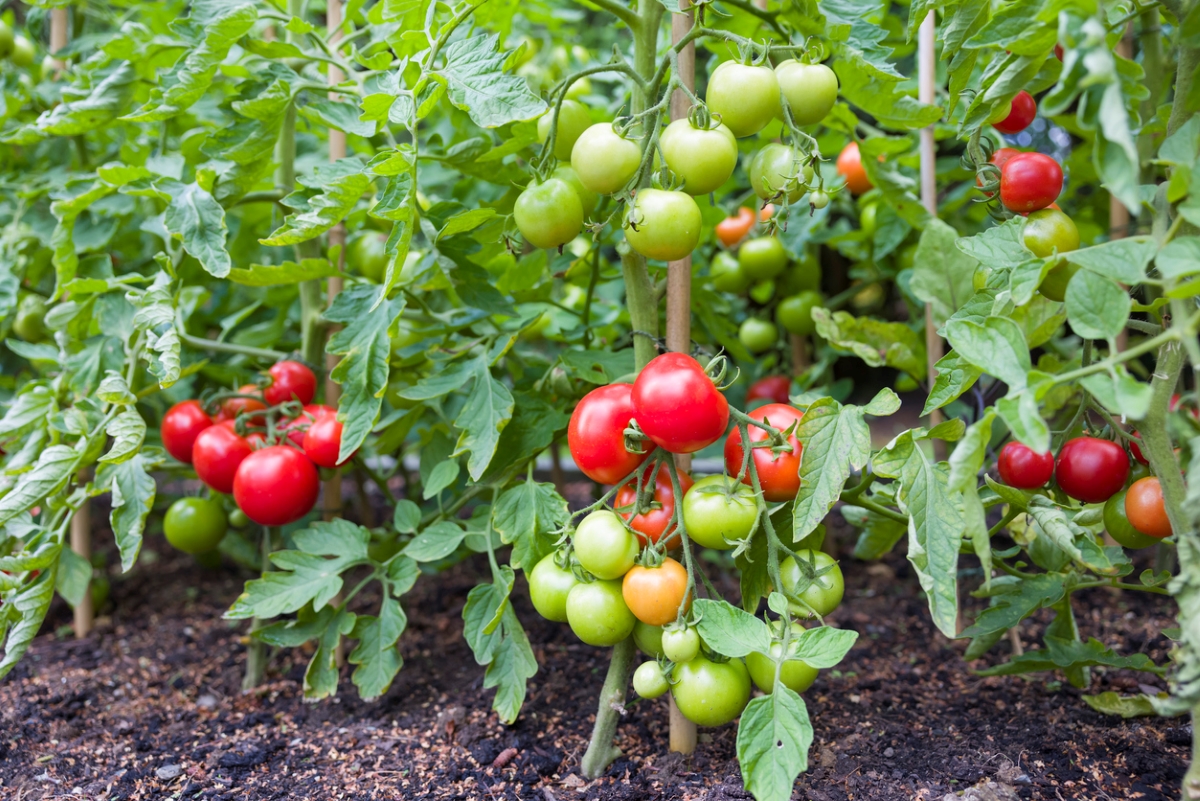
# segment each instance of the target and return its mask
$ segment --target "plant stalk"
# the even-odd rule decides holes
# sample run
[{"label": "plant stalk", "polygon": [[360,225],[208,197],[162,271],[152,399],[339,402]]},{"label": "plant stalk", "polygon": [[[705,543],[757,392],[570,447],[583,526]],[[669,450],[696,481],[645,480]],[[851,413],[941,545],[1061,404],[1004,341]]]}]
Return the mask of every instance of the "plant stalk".
[{"label": "plant stalk", "polygon": [[[265,643],[255,637],[255,633],[265,625],[265,621],[257,617],[252,619],[247,650],[247,656],[246,667],[242,685],[243,692],[251,692],[261,683],[264,675],[267,661]],[[269,569],[273,535],[276,530],[269,527],[263,527],[260,537],[261,575],[265,575]]]}]

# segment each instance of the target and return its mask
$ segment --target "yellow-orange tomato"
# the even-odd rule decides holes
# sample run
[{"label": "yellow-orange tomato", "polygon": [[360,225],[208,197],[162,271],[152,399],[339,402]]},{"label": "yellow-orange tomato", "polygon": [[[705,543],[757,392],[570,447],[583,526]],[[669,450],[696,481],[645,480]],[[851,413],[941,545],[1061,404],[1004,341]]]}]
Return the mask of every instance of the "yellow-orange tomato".
[{"label": "yellow-orange tomato", "polygon": [[715,230],[718,238],[725,247],[732,247],[742,240],[749,233],[755,222],[755,215],[751,210],[745,207],[740,207],[736,216],[731,216],[718,223]]},{"label": "yellow-orange tomato", "polygon": [[853,195],[860,195],[870,190],[873,186],[863,167],[859,147],[856,142],[849,142],[838,157],[836,163],[837,172],[843,176],[846,182],[846,186]]},{"label": "yellow-orange tomato", "polygon": [[1129,522],[1141,533],[1159,540],[1172,535],[1172,527],[1166,512],[1160,480],[1155,477],[1145,477],[1134,482],[1126,493],[1125,508]]},{"label": "yellow-orange tomato", "polygon": [[775,208],[773,204],[768,204],[759,210],[759,220],[763,222],[769,221],[773,216],[775,212]]},{"label": "yellow-orange tomato", "polygon": [[623,578],[622,593],[626,604],[636,617],[645,624],[662,626],[676,620],[682,604],[691,607],[688,595],[688,578],[686,570],[677,560],[667,557],[660,566],[651,568],[635,565]]}]

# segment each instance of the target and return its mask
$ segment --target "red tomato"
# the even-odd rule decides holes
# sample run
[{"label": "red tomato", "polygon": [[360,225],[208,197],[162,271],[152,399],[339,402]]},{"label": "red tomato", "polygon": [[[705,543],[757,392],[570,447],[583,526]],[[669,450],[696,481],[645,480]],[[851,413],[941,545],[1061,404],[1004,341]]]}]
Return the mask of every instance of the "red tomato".
[{"label": "red tomato", "polygon": [[1011,110],[1007,117],[999,122],[993,124],[994,128],[1004,134],[1013,135],[1026,129],[1036,116],[1037,106],[1035,99],[1027,92],[1022,89],[1012,100]]},{"label": "red tomato", "polygon": [[305,364],[290,360],[283,360],[274,365],[267,371],[273,381],[262,391],[267,405],[276,405],[292,400],[297,400],[302,404],[307,404],[315,397],[316,387],[316,376]]},{"label": "red tomato", "polygon": [[[781,454],[774,453],[768,448],[752,448],[752,455],[764,497],[767,501],[776,502],[795,499],[800,486],[799,470],[802,448],[793,432],[788,438],[792,450]],[[787,429],[802,418],[802,411],[785,404],[774,403],[763,406],[749,413],[752,418],[765,422],[782,431]],[[727,437],[724,448],[725,467],[728,474],[735,477],[740,473],[743,457],[740,429],[734,428]],[[748,432],[751,442],[758,442],[767,438],[767,432],[754,426],[748,426]],[[743,483],[753,484],[748,471]]]},{"label": "red tomato", "polygon": [[[1005,164],[1014,157],[1024,152],[1014,148],[1002,147],[997,150],[991,157],[990,162],[994,164],[1002,170]],[[976,183],[977,187],[983,185],[981,181],[977,176]],[[990,198],[995,194],[987,191],[985,195]]]},{"label": "red tomato", "polygon": [[1057,59],[1061,61],[1063,60],[1064,52],[1064,47],[1060,44],[1056,44],[1054,47],[1054,54]]},{"label": "red tomato", "polygon": [[641,371],[633,386],[631,398],[635,417],[642,430],[653,442],[671,453],[690,453],[700,450],[719,439],[725,433],[729,418],[728,402],[696,360],[683,353],[666,353],[655,358]]},{"label": "red tomato", "polygon": [[1068,496],[1087,503],[1102,503],[1121,490],[1128,476],[1130,466],[1128,456],[1120,446],[1111,441],[1089,437],[1079,437],[1066,443],[1059,452],[1055,475],[1059,486]]},{"label": "red tomato", "polygon": [[1052,452],[1038,454],[1028,447],[1016,441],[1010,441],[1001,449],[998,460],[998,469],[1002,482],[1009,486],[1022,489],[1032,489],[1044,486],[1054,474],[1054,456]]},{"label": "red tomato", "polygon": [[1000,194],[1002,204],[1011,211],[1024,213],[1048,207],[1054,202],[1062,191],[1063,173],[1060,165],[1052,158],[1040,153],[1023,153],[1010,159],[1001,169]]},{"label": "red tomato", "polygon": [[[1182,405],[1182,397],[1178,392],[1172,395],[1169,404],[1169,411],[1174,412],[1179,411]],[[1197,420],[1200,420],[1200,408],[1196,408],[1195,406],[1191,406],[1188,410],[1189,415]]]},{"label": "red tomato", "polygon": [[337,420],[336,415],[327,415],[320,417],[309,426],[307,433],[304,437],[304,453],[318,466],[332,468],[341,466],[353,458],[354,454],[339,463],[338,458],[343,428],[343,424]]},{"label": "red tomato", "polygon": [[263,432],[253,431],[246,434],[244,438],[246,442],[250,445],[252,450],[259,450],[266,446],[267,442],[266,436]]},{"label": "red tomato", "polygon": [[327,414],[336,414],[336,409],[326,405],[306,404],[301,414],[296,417],[282,422],[277,428],[287,432],[288,439],[303,450],[305,434],[314,421]]},{"label": "red tomato", "polygon": [[[632,510],[618,512],[629,524],[643,546],[649,542],[657,543],[666,530],[674,511],[675,499],[669,469],[662,464],[655,477],[654,500],[659,506],[632,517]],[[632,481],[621,487],[614,499],[614,508],[632,507],[637,501],[637,481]],[[694,482],[687,473],[679,472],[680,489],[685,495]],[[668,542],[669,549],[676,547],[682,542],[676,533]]]},{"label": "red tomato", "polygon": [[726,247],[731,248],[743,239],[755,225],[755,214],[748,208],[740,206],[736,216],[728,217],[718,223],[715,230],[718,238]]},{"label": "red tomato", "polygon": [[213,425],[213,421],[197,400],[188,400],[174,405],[164,415],[161,426],[161,434],[163,445],[170,455],[181,462],[192,464],[192,450],[196,439],[201,432]]},{"label": "red tomato", "polygon": [[[251,398],[236,397],[225,400],[221,406],[221,416],[227,420],[235,420],[239,414],[265,409],[266,405],[262,401]],[[244,385],[238,389],[238,394],[262,397],[259,387],[253,384]],[[264,419],[261,415],[250,418],[251,424],[260,425],[264,423]]]},{"label": "red tomato", "polygon": [[207,485],[216,491],[228,494],[233,490],[235,474],[239,466],[253,451],[251,444],[236,433],[233,421],[227,420],[203,430],[196,439],[193,449],[194,467],[199,478]]},{"label": "red tomato", "polygon": [[1125,510],[1130,524],[1141,533],[1157,539],[1166,538],[1173,533],[1171,524],[1166,512],[1160,481],[1154,477],[1145,477],[1134,482],[1126,493],[1125,502]]},{"label": "red tomato", "polygon": [[747,393],[746,399],[747,403],[757,400],[770,400],[776,403],[785,404],[789,402],[789,396],[791,381],[789,377],[780,375],[763,377],[752,384]]},{"label": "red tomato", "polygon": [[836,163],[837,172],[845,178],[847,188],[854,195],[860,195],[871,189],[873,185],[862,166],[860,149],[857,142],[849,142],[838,156]]},{"label": "red tomato", "polygon": [[1130,450],[1135,459],[1143,465],[1149,465],[1148,459],[1144,455],[1139,445],[1140,436],[1136,430],[1130,432],[1135,437],[1139,439],[1130,441]]},{"label": "red tomato", "polygon": [[268,526],[282,526],[304,517],[316,503],[320,483],[316,468],[304,454],[288,446],[276,445],[255,452],[244,459],[238,468],[234,479],[233,494],[238,507],[254,522]]},{"label": "red tomato", "polygon": [[568,428],[568,444],[572,458],[581,471],[590,478],[602,484],[617,484],[636,469],[650,453],[635,454],[625,450],[624,431],[633,417],[632,393],[633,385],[621,383],[600,387],[584,396],[573,411]]}]

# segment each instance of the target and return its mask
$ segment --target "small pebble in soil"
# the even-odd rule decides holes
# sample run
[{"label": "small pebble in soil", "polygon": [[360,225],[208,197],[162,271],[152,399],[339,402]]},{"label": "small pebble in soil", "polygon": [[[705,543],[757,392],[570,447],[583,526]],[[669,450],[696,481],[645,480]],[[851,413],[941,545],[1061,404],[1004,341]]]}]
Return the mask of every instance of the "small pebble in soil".
[{"label": "small pebble in soil", "polygon": [[169,764],[158,768],[155,772],[157,778],[164,781],[168,781],[174,779],[180,775],[183,771],[182,767],[176,764]]},{"label": "small pebble in soil", "polygon": [[883,753],[884,758],[892,758],[895,752],[893,747],[887,747]]}]

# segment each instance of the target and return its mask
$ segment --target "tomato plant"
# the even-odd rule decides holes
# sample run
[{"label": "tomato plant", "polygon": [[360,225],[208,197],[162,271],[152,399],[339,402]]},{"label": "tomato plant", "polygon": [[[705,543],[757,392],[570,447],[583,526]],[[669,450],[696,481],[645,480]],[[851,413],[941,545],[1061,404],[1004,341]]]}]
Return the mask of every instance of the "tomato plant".
[{"label": "tomato plant", "polygon": [[669,353],[657,357],[642,370],[633,386],[631,397],[635,420],[644,434],[655,444],[672,453],[692,453],[710,445],[724,434],[729,420],[728,402],[696,360],[686,355]]}]

